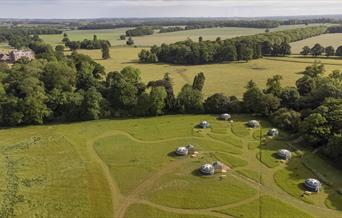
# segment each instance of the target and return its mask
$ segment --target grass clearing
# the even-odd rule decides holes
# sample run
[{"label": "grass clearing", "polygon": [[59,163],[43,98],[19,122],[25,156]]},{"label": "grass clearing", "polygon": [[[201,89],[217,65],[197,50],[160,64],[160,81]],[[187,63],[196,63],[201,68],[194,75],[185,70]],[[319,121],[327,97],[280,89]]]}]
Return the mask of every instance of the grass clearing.
[{"label": "grass clearing", "polygon": [[130,218],[134,217],[139,218],[166,218],[212,218],[212,216],[201,215],[199,214],[194,215],[190,214],[183,214],[168,212],[152,207],[146,205],[140,204],[132,204],[128,209],[127,213],[125,214],[125,218]]},{"label": "grass clearing", "polygon": [[304,184],[304,180],[308,178],[316,178],[316,176],[300,162],[300,159],[292,159],[289,163],[287,169],[283,169],[278,171],[274,174],[274,177],[276,184],[291,195],[308,203],[313,204],[322,205],[327,197],[327,193],[325,189],[328,187],[323,186],[320,192],[310,195],[305,195],[303,194],[305,190]]},{"label": "grass clearing", "polygon": [[260,179],[260,172],[254,171],[255,170],[244,169],[240,169],[235,172],[237,172],[244,176],[245,176],[251,179],[256,182],[261,182],[260,180],[262,180],[262,178]]},{"label": "grass clearing", "polygon": [[[280,149],[287,149],[291,151],[293,151],[293,148],[289,146],[287,141],[283,141],[278,139],[273,139],[275,140],[267,140],[263,143],[261,145],[261,150],[257,155],[258,160],[259,160],[268,167],[271,168],[278,166],[280,163],[280,159],[277,157],[276,152]],[[292,158],[296,158],[294,157],[296,156],[294,152],[292,152]]]},{"label": "grass clearing", "polygon": [[[306,177],[314,177],[314,173],[302,164],[308,152],[304,150],[304,159],[294,158],[287,165],[282,164],[275,168],[266,168],[255,158],[260,149],[247,150],[248,143],[253,137],[253,133],[243,125],[251,116],[233,114],[234,124],[243,133],[243,128],[247,129],[247,135],[235,136],[227,125],[226,133],[212,133],[228,123],[218,121],[214,115],[180,115],[133,119],[102,120],[67,124],[34,126],[0,130],[0,169],[4,176],[0,177],[0,185],[7,188],[0,189],[1,217],[5,217],[13,211],[14,216],[72,217],[109,217],[123,215],[134,218],[144,215],[151,217],[198,217],[199,213],[197,209],[203,208],[205,217],[217,214],[214,210],[219,206],[229,206],[233,203],[236,213],[245,214],[247,203],[256,198],[256,194],[271,195],[276,199],[283,199],[285,203],[297,208],[293,210],[292,217],[298,217],[297,209],[321,217],[341,217],[340,200],[341,194],[337,194],[339,180],[341,173],[330,167],[325,160],[314,154],[313,163],[306,163],[333,182],[332,186],[325,185],[320,193],[305,197],[305,201],[312,203],[301,202],[301,185]],[[230,166],[237,168],[227,172],[224,177],[220,173],[213,176],[200,176],[198,170],[203,163],[210,163],[220,160]],[[178,147],[190,143],[201,152],[197,157],[175,157],[173,151]],[[212,128],[201,131],[194,127],[202,120],[208,120]],[[242,142],[240,148],[229,142],[229,136]],[[263,214],[271,214],[275,211],[271,207],[264,207]],[[173,208],[187,208],[186,213]],[[263,179],[259,182],[260,173]],[[262,183],[257,184],[251,180]],[[289,194],[288,198],[282,198]],[[290,213],[287,209],[286,214]]]},{"label": "grass clearing", "polygon": [[285,218],[302,217],[300,218],[309,217],[314,217],[310,215],[281,201],[270,196],[261,196],[260,199],[254,201],[245,205],[236,208],[232,208],[220,211],[219,212],[230,215],[235,217],[256,218],[267,218],[278,217]]},{"label": "grass clearing", "polygon": [[0,189],[0,217],[34,217],[39,216],[44,217],[63,217],[67,216],[78,217],[83,217],[87,216],[96,217],[103,217],[110,216],[113,212],[110,207],[111,203],[111,198],[107,195],[108,191],[108,187],[104,181],[92,179],[101,176],[101,172],[89,163],[83,161],[77,148],[62,136],[42,128],[39,129],[32,127],[23,132],[25,134],[18,134],[20,129],[11,130],[13,134],[6,134],[6,138],[11,140],[4,142],[2,133],[2,144],[0,148],[0,171],[4,174],[0,180],[1,187],[8,187]]},{"label": "grass clearing", "polygon": [[327,198],[325,202],[326,206],[332,209],[338,210],[342,211],[342,194],[341,194],[337,192],[334,193],[329,196],[329,198]]},{"label": "grass clearing", "polygon": [[214,155],[212,156],[216,157],[216,159],[226,164],[232,168],[247,166],[248,164],[249,163],[245,160],[235,157],[235,156],[220,152],[216,152],[212,154]]},{"label": "grass clearing", "polygon": [[226,143],[231,144],[239,148],[242,148],[243,146],[243,141],[234,135],[233,135],[230,131],[225,134],[222,134],[208,133],[208,137],[209,136],[214,139],[219,140]]},{"label": "grass clearing", "polygon": [[199,176],[198,167],[206,161],[192,161],[174,171],[176,172],[163,176],[160,181],[156,182],[146,196],[147,199],[153,202],[175,208],[191,209],[198,208],[208,208],[238,202],[244,199],[251,197],[256,194],[256,190],[248,186],[228,174],[224,179],[220,180],[218,176],[214,176],[210,177],[206,176]]}]

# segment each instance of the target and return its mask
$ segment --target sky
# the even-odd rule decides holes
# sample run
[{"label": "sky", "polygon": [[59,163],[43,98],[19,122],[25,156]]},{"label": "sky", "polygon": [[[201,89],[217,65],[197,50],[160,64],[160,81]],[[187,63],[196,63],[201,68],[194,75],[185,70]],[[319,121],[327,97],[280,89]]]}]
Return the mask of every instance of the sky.
[{"label": "sky", "polygon": [[0,18],[63,18],[67,19],[74,18],[106,18],[129,17],[245,17],[278,16],[311,15],[334,14],[342,14],[342,0],[0,0]]}]

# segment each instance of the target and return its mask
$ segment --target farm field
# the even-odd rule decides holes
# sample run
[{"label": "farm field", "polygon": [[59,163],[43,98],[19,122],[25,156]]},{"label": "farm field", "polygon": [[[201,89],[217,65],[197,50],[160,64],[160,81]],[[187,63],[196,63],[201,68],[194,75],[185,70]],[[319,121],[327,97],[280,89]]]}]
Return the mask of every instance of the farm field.
[{"label": "farm field", "polygon": [[[161,33],[163,34],[156,33],[152,35],[133,37],[136,46],[146,46],[159,45],[163,43],[173,43],[179,41],[185,40],[188,38],[197,41],[199,36],[201,36],[206,40],[214,40],[218,37],[221,37],[223,39],[231,38],[239,36],[247,35],[251,35],[265,32],[265,29],[249,28],[227,27],[223,28],[213,28],[190,30],[173,32],[169,33]],[[119,39],[120,35],[125,35],[126,30],[131,28],[117,28],[119,29],[95,30],[78,30],[66,31],[70,40],[75,40],[92,39],[93,35],[97,35],[99,39],[109,40],[112,46],[116,46],[125,45],[127,41]],[[62,44],[63,34],[59,35],[41,35],[41,38],[45,41],[54,45]],[[276,31],[296,28],[305,27],[305,25],[285,25],[275,28],[274,28],[269,31]]]},{"label": "farm field", "polygon": [[[259,119],[244,115],[233,115],[234,123],[217,120],[215,115],[175,115],[150,118],[108,120],[4,129],[0,131],[0,167],[5,174],[0,178],[0,216],[33,217],[39,216],[50,217],[125,217],[129,218],[150,217],[183,217],[187,218],[232,217],[342,217],[342,195],[337,191],[342,189],[342,174],[324,159],[302,147],[284,131],[274,140],[263,135],[271,126],[267,121],[261,120],[261,128],[252,129],[246,128],[245,123],[251,119]],[[218,160],[229,166],[230,170],[224,174],[218,173],[212,176],[201,176],[197,170],[203,163],[211,163]],[[323,183],[323,188],[319,193],[303,196],[303,180],[308,177],[319,178]],[[200,155],[193,157],[178,157],[173,154],[176,147],[193,144]],[[273,155],[279,148],[290,148],[295,157],[287,163],[280,161]],[[202,130],[196,127],[200,120],[208,120],[211,125],[209,129]]]},{"label": "farm field", "polygon": [[229,95],[234,95],[241,97],[245,90],[244,88],[248,81],[252,79],[261,87],[263,88],[268,78],[278,74],[283,76],[282,84],[285,86],[294,86],[296,80],[301,77],[300,73],[304,70],[306,66],[311,65],[316,60],[320,60],[326,64],[326,68],[328,73],[336,69],[342,70],[342,61],[331,59],[319,59],[295,57],[265,58],[251,61],[247,63],[238,63],[238,62],[188,66],[186,65],[173,65],[160,63],[156,64],[142,64],[138,62],[138,54],[141,50],[141,48],[123,46],[121,47],[112,47],[110,51],[111,58],[107,60],[102,60],[100,50],[80,50],[81,53],[89,55],[105,67],[107,72],[120,70],[126,66],[132,66],[140,69],[142,74],[142,79],[146,82],[161,79],[166,72],[170,73],[174,81],[174,88],[176,93],[180,90],[183,85],[187,83],[191,84],[194,77],[198,72],[204,72],[206,79],[206,83],[204,87],[204,94],[207,96],[219,92]]},{"label": "farm field", "polygon": [[304,46],[309,46],[310,48],[314,46],[317,42],[318,43],[325,47],[329,46],[333,46],[336,50],[339,46],[342,46],[342,33],[336,33],[332,34],[325,34],[310,38],[295,42],[291,43],[290,42],[292,53],[295,54],[299,54]]}]

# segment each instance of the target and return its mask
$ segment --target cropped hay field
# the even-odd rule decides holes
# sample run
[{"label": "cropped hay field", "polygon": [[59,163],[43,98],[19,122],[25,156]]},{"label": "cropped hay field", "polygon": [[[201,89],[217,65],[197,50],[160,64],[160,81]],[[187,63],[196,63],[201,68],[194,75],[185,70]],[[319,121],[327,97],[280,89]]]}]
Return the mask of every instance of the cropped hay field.
[{"label": "cropped hay field", "polygon": [[309,46],[310,48],[314,46],[317,42],[318,43],[325,47],[329,46],[333,46],[336,50],[339,46],[342,46],[342,33],[335,33],[333,34],[325,34],[314,37],[299,41],[291,43],[291,49],[293,54],[299,54],[304,46]]},{"label": "cropped hay field", "polygon": [[[67,124],[36,126],[0,130],[0,170],[4,173],[0,180],[0,217],[125,217],[129,218],[150,217],[223,217],[227,215],[248,217],[252,214],[258,217],[271,217],[283,215],[282,217],[340,217],[342,213],[339,204],[342,197],[336,190],[342,189],[340,181],[342,174],[325,160],[309,151],[303,150],[304,158],[295,157],[288,164],[279,162],[276,167],[270,168],[259,159],[257,154],[268,156],[267,162],[276,158],[273,154],[279,148],[291,143],[284,133],[274,141],[278,146],[258,146],[252,150],[248,148],[249,142],[258,142],[259,131],[264,132],[272,125],[261,119],[262,129],[249,129],[243,124],[252,117],[244,115],[233,115],[234,123],[217,120],[215,115],[177,115],[149,118],[93,121]],[[304,192],[302,186],[303,180],[307,177],[323,176],[330,181],[329,185],[324,182],[322,192],[303,198],[299,195]],[[198,171],[199,165],[218,160],[233,168],[224,174],[219,173],[212,176],[201,176]],[[198,157],[176,157],[173,152],[176,148],[191,143],[199,152]],[[211,125],[210,129],[203,131],[195,127],[200,120],[208,120]]]}]

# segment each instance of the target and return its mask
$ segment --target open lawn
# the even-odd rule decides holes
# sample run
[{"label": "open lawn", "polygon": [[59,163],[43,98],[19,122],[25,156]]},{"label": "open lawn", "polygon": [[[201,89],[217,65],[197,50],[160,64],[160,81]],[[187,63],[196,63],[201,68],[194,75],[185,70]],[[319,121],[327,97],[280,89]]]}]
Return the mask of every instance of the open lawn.
[{"label": "open lawn", "polygon": [[325,47],[329,46],[333,46],[336,50],[338,48],[336,47],[342,46],[342,33],[335,33],[331,34],[325,34],[310,38],[295,42],[291,43],[291,50],[293,54],[299,54],[304,46],[309,46],[310,48],[314,46],[317,42],[318,43]]},{"label": "open lawn", "polygon": [[[280,163],[272,168],[265,165],[277,159],[272,155],[278,147],[268,144],[249,149],[249,142],[258,142],[256,133],[265,131],[272,126],[267,122],[261,119],[262,128],[249,129],[244,125],[248,119],[259,119],[244,115],[233,115],[233,123],[218,120],[212,115],[179,115],[148,118],[92,121],[69,124],[48,125],[6,129],[0,130],[0,169],[3,175],[0,179],[0,217],[125,217],[129,218],[152,217],[224,217],[229,216],[248,217],[252,214],[258,217],[304,217],[342,217],[340,204],[342,197],[339,193],[342,173],[323,158],[306,150],[302,150],[303,158],[295,157],[287,163]],[[324,183],[322,191],[310,196],[300,197],[304,191],[302,184],[306,177],[324,178],[329,184]],[[233,168],[226,173],[217,173],[213,176],[202,176],[198,170],[202,163],[211,163],[218,160]],[[174,150],[179,146],[183,146],[191,142],[199,153],[196,157],[175,157]],[[285,136],[266,140],[278,145],[292,144]],[[208,120],[212,127],[204,131],[195,127],[200,120]],[[259,162],[257,154],[268,156],[266,161]]]}]

